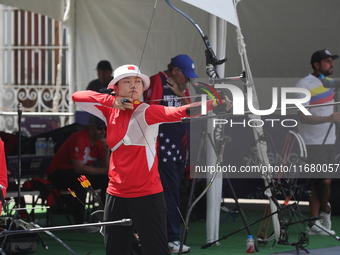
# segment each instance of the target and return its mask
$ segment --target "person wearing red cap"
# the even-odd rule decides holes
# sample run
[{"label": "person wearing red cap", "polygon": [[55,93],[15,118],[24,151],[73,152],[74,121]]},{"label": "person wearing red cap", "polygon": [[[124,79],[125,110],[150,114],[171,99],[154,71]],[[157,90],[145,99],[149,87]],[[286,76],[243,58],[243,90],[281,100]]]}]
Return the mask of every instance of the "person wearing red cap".
[{"label": "person wearing red cap", "polygon": [[[168,123],[160,125],[158,141],[158,153],[160,158],[159,163],[159,169],[163,185],[167,208],[167,217],[168,245],[171,252],[178,253],[180,246],[180,229],[181,220],[180,213],[178,209],[180,204],[180,186],[187,163],[188,155],[187,157],[188,135],[189,127],[187,123]],[[148,90],[144,92],[144,100],[150,104],[170,106],[182,106],[190,103],[188,90],[186,86],[190,79],[198,77],[195,71],[195,65],[193,60],[187,55],[182,54],[173,57],[168,65],[166,70],[150,77],[150,86]],[[190,252],[190,247],[183,244],[182,253]]]},{"label": "person wearing red cap", "polygon": [[[298,111],[300,133],[306,143],[307,149],[307,165],[326,165],[334,163],[334,146],[336,139],[335,126],[332,124],[340,120],[340,112],[334,112],[334,106],[324,106],[320,107],[309,107],[308,110],[313,115],[306,115]],[[311,106],[319,104],[330,103],[334,103],[334,88],[329,88],[325,87],[319,78],[328,76],[332,74],[334,65],[333,61],[339,57],[338,55],[332,55],[327,49],[317,51],[312,55],[310,63],[314,72],[297,82],[296,87],[308,89],[311,93],[311,100],[304,106]],[[309,198],[309,208],[311,217],[318,217],[321,218],[312,222],[307,227],[308,235],[328,235],[329,233],[335,235],[335,231],[331,230],[331,209],[329,201],[331,179],[315,174],[313,178],[309,180],[311,183],[311,190],[312,194]],[[297,94],[298,99],[306,95]]]},{"label": "person wearing red cap", "polygon": [[[159,124],[167,122],[179,122],[181,118],[190,116],[190,112],[200,112],[200,103],[193,104],[177,107],[167,107],[160,105],[151,105],[138,101],[144,91],[151,85],[149,77],[141,73],[138,67],[134,65],[124,65],[114,70],[114,78],[110,83],[107,89],[114,89],[114,95],[103,94],[88,90],[75,92],[71,97],[77,106],[101,118],[107,125],[107,143],[111,151],[109,171],[109,179],[104,214],[104,221],[114,221],[128,218],[132,219],[133,226],[106,226],[104,230],[104,237],[107,255],[111,254],[130,255],[133,239],[133,233],[137,231],[140,241],[142,253],[150,255],[170,254],[167,241],[166,218],[166,206],[163,192],[163,188],[158,170],[158,159],[156,149],[156,144]],[[207,110],[212,110],[214,102],[208,101]]]}]

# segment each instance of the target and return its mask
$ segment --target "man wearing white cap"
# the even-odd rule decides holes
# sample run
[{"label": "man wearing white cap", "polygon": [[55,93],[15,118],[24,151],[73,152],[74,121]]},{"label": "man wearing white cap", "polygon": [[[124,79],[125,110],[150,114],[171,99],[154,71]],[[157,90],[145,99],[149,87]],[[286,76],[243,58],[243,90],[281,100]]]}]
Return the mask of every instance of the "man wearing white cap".
[{"label": "man wearing white cap", "polygon": [[[180,186],[187,163],[188,124],[180,123],[169,123],[160,125],[158,141],[159,140],[158,152],[159,156],[159,169],[163,185],[167,208],[168,245],[171,252],[178,253],[180,246],[180,228],[181,218],[178,210],[180,203]],[[190,79],[198,77],[195,71],[195,65],[192,59],[186,55],[182,54],[174,57],[168,65],[168,69],[149,78],[151,82],[149,89],[144,92],[144,100],[152,104],[170,106],[182,106],[190,103],[188,90],[186,86]],[[183,245],[182,253],[190,252],[190,247]]]},{"label": "man wearing white cap", "polygon": [[[102,119],[107,124],[107,143],[111,151],[109,171],[109,179],[104,214],[104,221],[114,221],[128,218],[132,220],[133,226],[106,226],[104,231],[105,235],[106,254],[130,255],[134,231],[137,232],[140,240],[142,253],[150,255],[170,254],[167,241],[166,228],[166,206],[163,193],[163,189],[158,170],[158,159],[156,151],[156,143],[159,123],[180,121],[184,117],[188,117],[193,109],[201,107],[199,103],[178,107],[168,107],[157,105],[149,105],[139,101],[140,96],[150,85],[149,77],[141,73],[138,67],[134,65],[124,65],[114,70],[114,78],[108,86],[108,90],[113,88],[115,95],[103,94],[89,90],[76,92],[71,96],[76,105]],[[208,101],[207,110],[212,110],[214,102]]]}]

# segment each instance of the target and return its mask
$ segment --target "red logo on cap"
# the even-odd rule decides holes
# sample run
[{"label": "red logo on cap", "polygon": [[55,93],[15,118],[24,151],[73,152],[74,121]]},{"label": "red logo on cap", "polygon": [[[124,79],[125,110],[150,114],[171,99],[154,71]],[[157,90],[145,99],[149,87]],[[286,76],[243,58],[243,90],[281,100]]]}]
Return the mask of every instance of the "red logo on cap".
[{"label": "red logo on cap", "polygon": [[135,70],[135,67],[133,66],[128,66],[128,70]]}]

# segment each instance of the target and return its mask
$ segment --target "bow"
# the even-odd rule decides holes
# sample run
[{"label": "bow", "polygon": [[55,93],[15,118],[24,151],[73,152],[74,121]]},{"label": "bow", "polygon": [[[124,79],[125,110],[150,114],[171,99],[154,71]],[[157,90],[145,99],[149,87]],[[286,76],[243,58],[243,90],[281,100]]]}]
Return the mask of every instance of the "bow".
[{"label": "bow", "polygon": [[[170,7],[182,15],[190,21],[196,28],[201,36],[206,47],[205,53],[206,59],[206,71],[207,75],[211,78],[220,78],[216,70],[216,66],[223,64],[226,60],[226,58],[221,59],[217,59],[208,39],[208,36],[204,34],[204,33],[197,23],[188,15],[171,4],[170,0],[165,0]],[[217,157],[216,165],[220,165],[223,159],[223,153],[225,145],[228,140],[223,134],[224,132],[224,127],[220,126],[219,128],[215,128],[214,135],[214,143],[213,145],[215,153]],[[185,241],[186,235],[188,231],[188,224],[191,212],[194,207],[197,203],[206,193],[213,183],[217,175],[217,171],[215,171],[210,178],[209,182],[205,188],[201,193],[192,203],[188,209],[185,224],[185,228],[184,233],[181,241],[179,254],[182,254],[182,248]],[[222,105],[222,100],[220,95],[213,87],[206,84],[196,82],[193,86],[198,94],[208,94],[214,102],[215,107],[218,104]],[[192,197],[195,181],[191,188],[191,193],[190,197]],[[208,136],[209,134],[205,133],[202,135]],[[200,157],[200,151],[199,154]]]},{"label": "bow", "polygon": [[205,55],[206,57],[207,72],[208,76],[212,78],[212,76],[217,75],[215,76],[219,78],[218,74],[216,71],[216,66],[219,65],[223,64],[226,60],[226,58],[221,59],[217,59],[217,58],[212,48],[208,39],[208,36],[204,34],[204,33],[197,23],[189,16],[185,13],[174,6],[169,0],[165,0],[168,5],[173,9],[182,15],[190,21],[196,28],[201,36],[206,47]]},{"label": "bow", "polygon": [[[245,78],[243,82],[245,88],[252,87],[254,92],[249,100],[252,100],[253,106],[259,109],[258,98],[254,86],[254,84],[250,70],[245,48],[245,44],[243,38],[240,27],[238,26],[236,31],[237,31],[238,44],[239,52],[241,58],[242,68],[248,75],[241,78]],[[208,77],[216,76],[213,78],[219,78],[216,72],[215,68],[217,64],[223,63],[225,59],[219,61],[214,54],[206,36],[195,22],[187,15],[172,5],[169,0],[165,0],[169,6],[184,16],[197,28],[199,32],[202,37],[207,49],[206,52],[207,70],[213,70],[212,73],[207,71]],[[267,143],[257,143],[257,153],[262,165],[269,166],[269,161],[267,153]],[[271,211],[276,212],[278,207],[273,199],[274,197],[270,189],[265,190],[265,196],[269,199],[270,203]],[[263,127],[259,125],[252,128],[256,141],[262,136],[263,132]],[[267,187],[273,182],[271,174],[263,174],[262,178],[264,179],[265,187]],[[259,118],[260,117],[254,114],[247,115],[250,120]],[[280,227],[274,226],[274,233],[279,233],[279,228]],[[273,220],[278,223],[277,215],[273,215]],[[238,20],[236,9],[237,2],[234,3],[236,18]],[[207,192],[206,188],[203,192]],[[196,201],[192,204],[194,205]],[[211,185],[211,182],[208,184]]]},{"label": "bow", "polygon": [[[244,42],[243,37],[240,26],[237,26],[236,32],[237,32],[238,47],[241,60],[243,73],[243,77],[240,77],[244,85],[244,88],[251,87],[253,92],[252,97],[247,100],[252,100],[252,105],[257,109],[259,109],[258,97],[257,96],[253,80],[251,73]],[[266,141],[262,143],[257,143],[257,153],[260,160],[261,164],[265,166],[270,166],[269,161],[267,153],[267,146]],[[266,189],[265,194],[268,199],[269,199],[271,211],[276,213],[277,209],[277,206],[273,200],[273,195],[270,189]],[[263,134],[263,130],[262,126],[258,125],[259,126],[253,126],[253,131],[255,140],[259,140]],[[264,181],[265,187],[268,187],[273,181],[271,174],[264,173],[262,177]],[[249,114],[248,116],[249,120],[261,118],[255,114]],[[274,226],[274,231],[278,237],[280,231],[278,224]],[[236,19],[239,25],[238,18],[236,7],[238,2],[237,0],[234,4]],[[275,214],[271,217],[273,217],[273,221],[278,222],[277,215]]]},{"label": "bow", "polygon": [[[216,66],[224,63],[227,59],[217,59],[216,55],[212,49],[207,37],[195,22],[187,15],[183,12],[178,9],[171,4],[170,1],[166,0],[167,4],[172,8],[178,12],[186,17],[198,30],[205,44],[206,48],[205,54],[206,56],[207,73],[209,77],[214,78],[219,77],[216,71]],[[195,83],[194,87],[202,92],[198,94],[208,94],[214,102],[216,104],[222,104],[222,99],[218,92],[212,87],[206,84]],[[191,211],[194,206],[203,196],[207,191],[214,181],[217,174],[217,172],[215,172],[212,177],[209,183],[205,189],[202,193],[193,203],[188,211]],[[224,145],[220,142],[219,150],[218,154],[223,155],[223,151]],[[182,218],[184,224],[186,229],[189,216],[188,215],[186,223]],[[223,160],[221,155],[218,159],[218,164]],[[224,136],[220,135],[215,135],[215,137],[219,137],[219,139]],[[217,131],[223,132],[222,126],[219,130],[218,128]],[[138,127],[142,130],[138,121],[137,120]],[[182,217],[178,207],[177,209]],[[147,144],[150,149],[151,145]],[[181,241],[181,245],[184,243]],[[180,250],[183,250],[181,246]],[[145,137],[143,130],[142,132]],[[143,60],[141,59],[140,63]],[[190,213],[187,214],[190,215]],[[145,44],[144,47],[145,49]]]},{"label": "bow", "polygon": [[[22,230],[9,230],[6,232],[6,230],[2,232],[8,233],[9,233],[12,231],[16,231],[18,234],[26,232],[26,231],[29,232],[37,230],[40,230],[50,236],[58,242],[69,251],[73,254],[76,255],[80,255],[77,253],[72,249],[64,242],[55,235],[48,230],[45,229],[40,226],[36,223],[32,222],[26,222],[20,219],[15,219],[13,220],[16,225],[22,228]],[[48,248],[44,243],[45,249],[49,249]],[[4,253],[3,253],[3,254],[7,255]]]}]

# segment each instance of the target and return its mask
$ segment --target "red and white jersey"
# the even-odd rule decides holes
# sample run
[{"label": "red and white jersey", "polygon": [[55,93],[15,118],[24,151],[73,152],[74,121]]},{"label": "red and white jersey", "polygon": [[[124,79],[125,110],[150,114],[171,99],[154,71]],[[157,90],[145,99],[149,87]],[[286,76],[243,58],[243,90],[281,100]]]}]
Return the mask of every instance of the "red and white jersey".
[{"label": "red and white jersey", "polygon": [[[110,148],[114,148],[110,157],[108,193],[115,196],[129,198],[149,195],[161,192],[163,189],[158,170],[158,162],[155,143],[143,142],[136,146],[136,138],[132,138],[131,144],[122,142],[122,140],[126,137],[128,129],[133,130],[129,133],[140,132],[139,138],[144,135],[144,140],[149,141],[153,137],[157,137],[158,131],[153,129],[161,123],[181,121],[182,117],[188,117],[186,110],[192,105],[187,105],[180,107],[167,107],[159,105],[152,105],[145,107],[139,108],[143,104],[138,101],[134,103],[134,110],[119,110],[112,107],[116,97],[111,95],[102,94],[92,91],[77,91],[71,97],[78,107],[95,115],[105,121],[107,125],[107,143]],[[137,109],[142,109],[140,115],[137,120],[134,114]],[[212,109],[212,104],[209,102],[208,109]],[[154,132],[151,136],[150,132]]]},{"label": "red and white jersey", "polygon": [[81,160],[84,165],[92,165],[99,161],[103,160],[105,156],[103,145],[101,141],[97,140],[95,145],[92,145],[89,136],[88,131],[86,128],[72,134],[61,146],[53,158],[49,166],[47,173],[49,175],[53,173],[56,169],[68,170],[74,168],[73,164],[73,160]]}]

